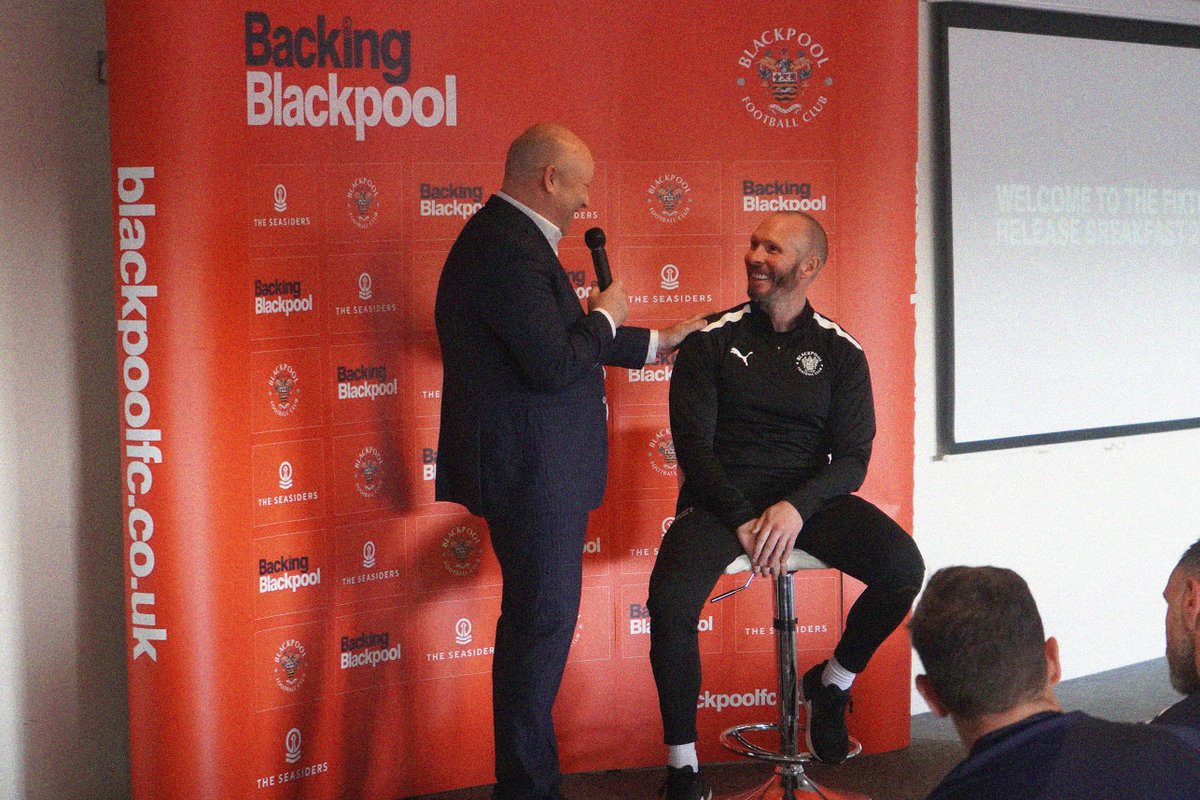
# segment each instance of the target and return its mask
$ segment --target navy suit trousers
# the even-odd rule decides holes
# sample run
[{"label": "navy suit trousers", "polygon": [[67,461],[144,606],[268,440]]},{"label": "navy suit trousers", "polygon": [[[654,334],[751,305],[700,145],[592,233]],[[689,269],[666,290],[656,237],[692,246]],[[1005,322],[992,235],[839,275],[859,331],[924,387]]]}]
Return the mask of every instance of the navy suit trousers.
[{"label": "navy suit trousers", "polygon": [[493,709],[497,780],[493,800],[555,798],[560,777],[556,740],[551,714],[576,626],[581,594],[582,556],[588,521],[586,510],[575,513],[487,518],[492,543],[502,570],[503,583],[501,615],[498,621],[493,666]]}]

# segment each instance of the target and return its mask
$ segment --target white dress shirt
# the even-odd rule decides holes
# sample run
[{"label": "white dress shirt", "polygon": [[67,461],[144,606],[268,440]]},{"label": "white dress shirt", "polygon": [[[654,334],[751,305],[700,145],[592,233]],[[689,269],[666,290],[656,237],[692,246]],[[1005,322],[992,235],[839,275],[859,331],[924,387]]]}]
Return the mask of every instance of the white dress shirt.
[{"label": "white dress shirt", "polygon": [[[556,256],[558,255],[558,245],[563,236],[563,232],[552,222],[521,202],[501,191],[497,191],[496,195],[511,204],[524,213],[530,218],[546,238]],[[655,360],[657,354],[659,335],[658,331],[651,329],[650,333],[648,349],[645,363],[650,363]],[[604,315],[608,321],[614,337],[616,336],[617,326],[612,316],[603,309],[594,309]]]}]

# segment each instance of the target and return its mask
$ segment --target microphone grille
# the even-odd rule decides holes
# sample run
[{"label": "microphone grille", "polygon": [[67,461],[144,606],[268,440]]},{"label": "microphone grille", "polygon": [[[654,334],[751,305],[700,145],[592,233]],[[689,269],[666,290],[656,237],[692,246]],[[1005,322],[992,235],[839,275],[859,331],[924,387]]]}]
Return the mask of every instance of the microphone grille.
[{"label": "microphone grille", "polygon": [[604,231],[599,227],[593,227],[584,232],[584,241],[588,248],[595,249],[604,247],[606,242],[606,237]]}]

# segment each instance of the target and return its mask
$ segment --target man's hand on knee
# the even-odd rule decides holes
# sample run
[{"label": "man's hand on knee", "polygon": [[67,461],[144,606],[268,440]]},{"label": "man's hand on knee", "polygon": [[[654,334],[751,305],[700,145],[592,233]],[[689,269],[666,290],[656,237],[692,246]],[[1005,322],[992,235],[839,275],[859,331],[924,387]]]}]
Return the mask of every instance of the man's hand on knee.
[{"label": "man's hand on knee", "polygon": [[779,575],[786,569],[786,561],[794,546],[799,533],[803,525],[803,520],[797,509],[789,501],[779,501],[766,509],[758,518],[751,523],[754,540],[754,552],[748,550],[759,574]]}]

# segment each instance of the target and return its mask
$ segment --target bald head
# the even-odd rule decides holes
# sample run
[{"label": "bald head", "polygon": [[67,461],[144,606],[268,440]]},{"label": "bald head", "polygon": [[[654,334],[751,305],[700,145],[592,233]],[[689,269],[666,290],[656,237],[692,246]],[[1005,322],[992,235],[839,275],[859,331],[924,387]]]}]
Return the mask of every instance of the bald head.
[{"label": "bald head", "polygon": [[540,180],[543,170],[548,166],[560,163],[563,158],[573,153],[587,152],[588,148],[582,140],[565,126],[555,123],[541,123],[528,128],[510,144],[506,159],[504,181],[505,187],[514,182],[526,183]]},{"label": "bald head", "polygon": [[822,267],[828,258],[828,242],[826,233],[822,225],[813,216],[801,211],[779,211],[773,215],[788,221],[797,234],[803,237],[806,247],[800,252],[810,253],[817,256]]},{"label": "bald head", "polygon": [[507,153],[502,190],[548,219],[564,231],[577,210],[587,205],[589,187],[594,173],[594,160],[584,141],[563,125],[555,123],[540,123],[529,128],[514,140]]},{"label": "bald head", "polygon": [[1184,553],[1177,565],[1177,569],[1183,573],[1192,576],[1200,578],[1200,540],[1190,546]]}]

